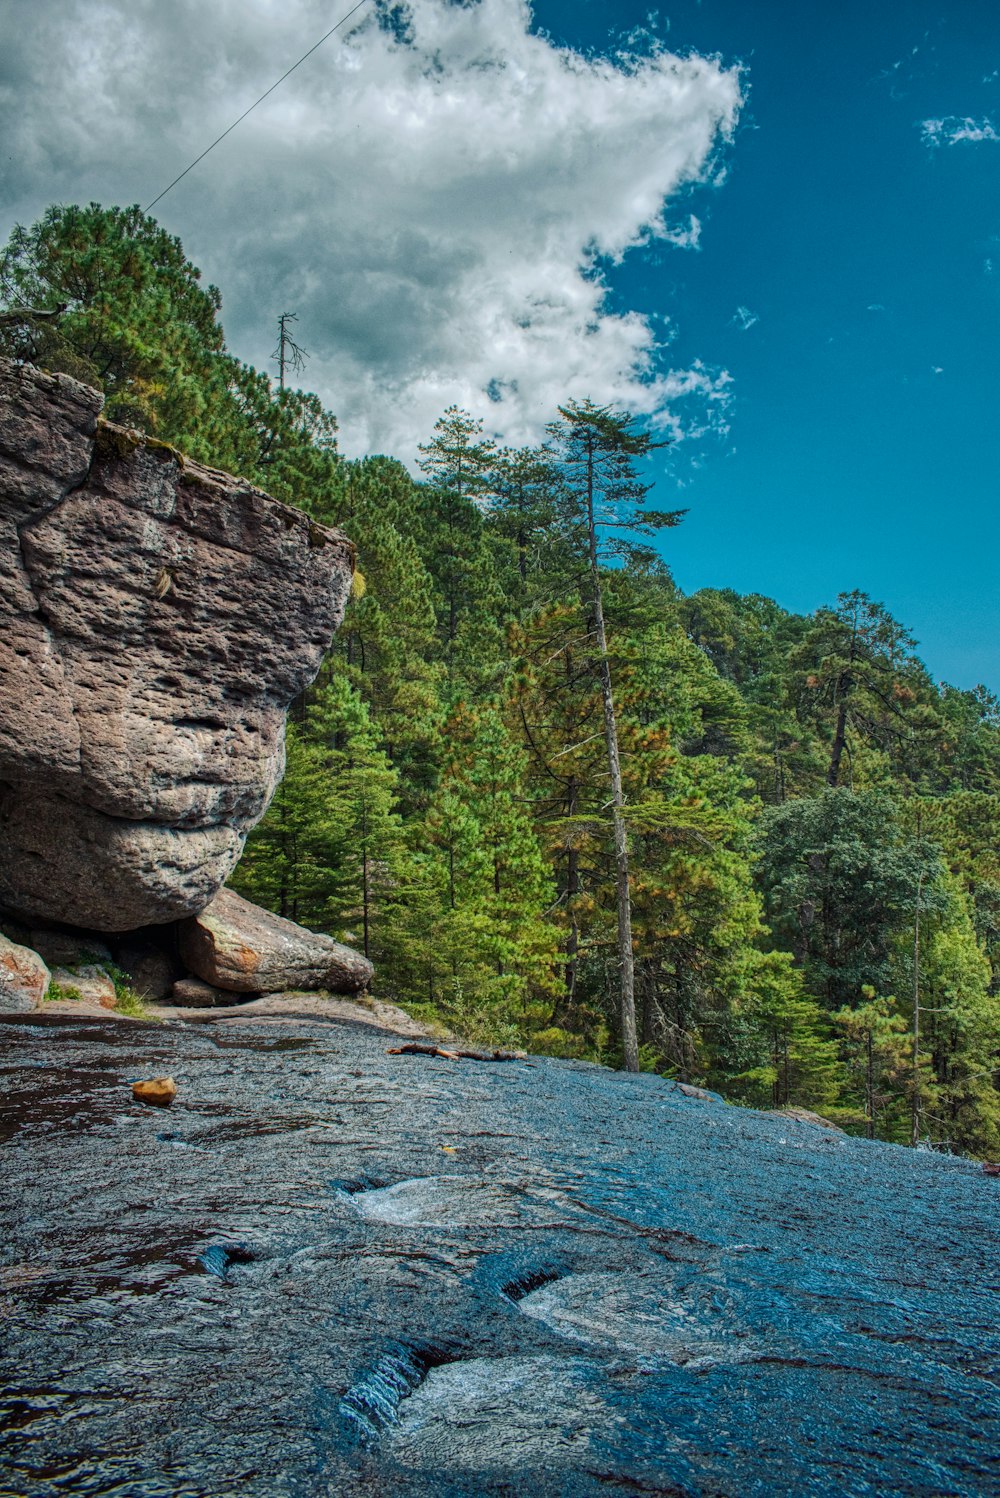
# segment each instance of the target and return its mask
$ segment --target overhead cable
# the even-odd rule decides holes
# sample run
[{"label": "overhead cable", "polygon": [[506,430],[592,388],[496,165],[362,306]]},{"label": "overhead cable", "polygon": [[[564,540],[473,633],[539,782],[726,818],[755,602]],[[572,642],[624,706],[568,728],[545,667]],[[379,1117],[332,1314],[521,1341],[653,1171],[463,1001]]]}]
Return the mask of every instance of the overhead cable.
[{"label": "overhead cable", "polygon": [[143,211],[148,213],[166,195],[255,109],[281,85],[287,78],[337,31],[347,21],[367,4],[369,0],[358,0],[358,2],[266,91],[169,184],[163,191],[148,204]]}]

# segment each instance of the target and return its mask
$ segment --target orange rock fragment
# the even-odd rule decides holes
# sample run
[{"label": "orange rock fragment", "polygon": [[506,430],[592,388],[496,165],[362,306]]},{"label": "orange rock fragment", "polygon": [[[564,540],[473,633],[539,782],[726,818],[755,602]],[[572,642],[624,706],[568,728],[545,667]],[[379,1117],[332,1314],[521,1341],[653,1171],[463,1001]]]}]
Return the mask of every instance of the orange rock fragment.
[{"label": "orange rock fragment", "polygon": [[132,1091],[135,1099],[146,1104],[163,1107],[171,1104],[177,1092],[177,1086],[172,1077],[162,1077],[137,1082],[133,1084]]}]

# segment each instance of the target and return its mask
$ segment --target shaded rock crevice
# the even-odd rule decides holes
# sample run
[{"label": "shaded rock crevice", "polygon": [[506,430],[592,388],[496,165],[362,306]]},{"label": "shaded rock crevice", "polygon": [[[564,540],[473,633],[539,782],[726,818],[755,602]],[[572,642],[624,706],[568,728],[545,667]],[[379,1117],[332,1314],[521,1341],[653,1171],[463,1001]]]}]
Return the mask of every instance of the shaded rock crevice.
[{"label": "shaded rock crevice", "polygon": [[76,494],[87,487],[93,466],[95,447],[92,451],[86,470],[79,482],[71,483],[58,498],[16,523],[14,527],[22,574],[27,588],[35,600],[36,612],[51,636],[57,632],[57,623],[48,613],[46,603],[33,572],[31,562],[29,533],[32,527],[45,521],[56,514],[62,506]]}]

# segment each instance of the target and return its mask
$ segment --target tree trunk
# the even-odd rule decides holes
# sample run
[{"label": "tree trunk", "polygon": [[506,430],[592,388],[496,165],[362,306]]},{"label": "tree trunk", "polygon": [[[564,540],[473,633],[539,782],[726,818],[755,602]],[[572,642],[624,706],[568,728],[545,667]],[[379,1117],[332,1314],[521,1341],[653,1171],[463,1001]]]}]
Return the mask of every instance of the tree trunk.
[{"label": "tree trunk", "polygon": [[364,954],[367,959],[370,955],[370,905],[369,864],[367,840],[367,807],[363,801],[362,808],[362,886],[363,908],[363,930]]},{"label": "tree trunk", "polygon": [[592,453],[588,462],[587,493],[588,535],[596,635],[600,657],[600,672],[606,745],[611,783],[617,899],[618,951],[620,982],[620,1016],[625,1070],[638,1073],[638,1051],[634,983],[634,957],[632,945],[628,846],[616,719],[606,635],[594,520],[593,460]]},{"label": "tree trunk", "polygon": [[[579,931],[573,902],[580,889],[579,878],[579,855],[575,846],[570,846],[567,852],[566,890],[570,927],[566,945],[566,957],[565,974],[567,1015],[572,1017],[574,1013],[578,963]],[[567,817],[575,817],[577,810],[577,781],[574,775],[569,782],[566,801]]]},{"label": "tree trunk", "polygon": [[912,1098],[911,1144],[915,1147],[919,1141],[921,1113],[919,1056],[920,1032],[920,911],[923,877],[923,870],[918,876],[913,945],[913,987]]},{"label": "tree trunk", "polygon": [[839,708],[827,779],[829,787],[836,787],[838,783],[840,766],[846,740],[847,710],[847,704],[846,699],[841,701]]}]

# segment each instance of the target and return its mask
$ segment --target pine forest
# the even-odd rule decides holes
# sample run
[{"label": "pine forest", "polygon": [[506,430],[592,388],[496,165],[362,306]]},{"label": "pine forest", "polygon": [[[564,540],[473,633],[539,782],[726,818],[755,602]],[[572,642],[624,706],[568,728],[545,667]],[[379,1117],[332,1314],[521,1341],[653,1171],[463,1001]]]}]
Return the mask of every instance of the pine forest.
[{"label": "pine forest", "polygon": [[482,415],[450,407],[425,437],[417,473],[389,455],[350,460],[338,453],[336,417],[297,387],[303,357],[283,318],[273,377],[236,360],[224,343],[218,290],[204,286],[179,243],[138,210],[54,207],[35,226],[15,229],[0,261],[0,351],[101,387],[107,414],[345,530],[358,551],[352,601],[319,677],[290,714],[286,775],[231,882],[248,899],[361,948],[376,966],[375,994],[472,1041],[663,1073],[753,1107],[812,1109],[857,1134],[993,1158],[1000,1150],[1000,702],[985,689],[960,690],[935,681],[903,624],[870,595],[848,590],[808,617],[722,587],[684,595],[671,579],[669,531],[685,517],[660,503],[645,479],[655,439],[629,412],[567,399],[537,449],[498,447]]}]

